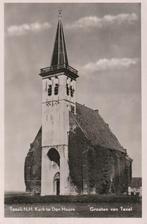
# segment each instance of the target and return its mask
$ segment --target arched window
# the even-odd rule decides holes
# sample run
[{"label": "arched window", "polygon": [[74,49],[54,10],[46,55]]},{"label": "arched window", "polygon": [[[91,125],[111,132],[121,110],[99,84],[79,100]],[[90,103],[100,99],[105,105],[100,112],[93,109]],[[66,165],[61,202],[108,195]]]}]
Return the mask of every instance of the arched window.
[{"label": "arched window", "polygon": [[66,86],[66,94],[69,95],[69,87],[67,83]]},{"label": "arched window", "polygon": [[70,94],[72,98],[74,94],[74,90],[72,86],[70,86]]},{"label": "arched window", "polygon": [[59,86],[60,85],[56,83],[54,89],[54,94],[57,95],[58,95]]},{"label": "arched window", "polygon": [[50,160],[54,162],[60,167],[60,156],[57,150],[53,148],[52,148],[48,151],[47,155]]}]

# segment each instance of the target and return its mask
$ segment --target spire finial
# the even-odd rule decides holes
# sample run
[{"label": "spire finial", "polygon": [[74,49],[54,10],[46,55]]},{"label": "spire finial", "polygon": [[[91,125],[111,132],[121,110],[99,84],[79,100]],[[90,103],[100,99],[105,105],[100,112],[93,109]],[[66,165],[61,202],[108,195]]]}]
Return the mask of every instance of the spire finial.
[{"label": "spire finial", "polygon": [[58,19],[61,19],[62,17],[62,10],[60,8],[58,11]]}]

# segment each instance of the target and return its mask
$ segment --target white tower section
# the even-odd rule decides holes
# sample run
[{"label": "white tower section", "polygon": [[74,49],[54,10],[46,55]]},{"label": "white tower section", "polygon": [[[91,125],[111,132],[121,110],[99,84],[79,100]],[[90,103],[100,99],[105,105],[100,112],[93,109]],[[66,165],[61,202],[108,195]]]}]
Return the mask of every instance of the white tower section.
[{"label": "white tower section", "polygon": [[42,142],[43,146],[45,146],[49,144],[54,145],[68,144],[68,141],[67,134],[69,130],[69,110],[76,114],[75,98],[76,100],[76,90],[75,92],[76,86],[76,81],[68,77],[63,73],[59,73],[58,76],[53,76],[49,78],[44,78],[42,81],[42,124],[43,130],[46,130],[42,137]]},{"label": "white tower section", "polygon": [[69,122],[69,111],[76,113],[76,85],[77,71],[68,65],[68,62],[64,37],[63,29],[62,24],[60,19],[58,23],[56,36],[52,59],[51,66],[46,68],[41,69],[42,83],[42,150],[41,173],[41,195],[69,195],[71,191],[70,180],[69,176],[68,153],[68,144]]}]

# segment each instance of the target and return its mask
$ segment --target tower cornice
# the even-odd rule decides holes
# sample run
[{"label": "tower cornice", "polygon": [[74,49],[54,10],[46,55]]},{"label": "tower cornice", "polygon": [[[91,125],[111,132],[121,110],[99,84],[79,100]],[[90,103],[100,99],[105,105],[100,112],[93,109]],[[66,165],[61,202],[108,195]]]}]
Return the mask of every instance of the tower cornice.
[{"label": "tower cornice", "polygon": [[70,66],[65,64],[62,65],[60,65],[47,67],[40,69],[40,73],[39,75],[43,78],[48,76],[50,77],[55,75],[55,74],[57,75],[62,72],[64,72],[64,74],[74,79],[75,79],[80,76],[78,76],[78,71]]}]

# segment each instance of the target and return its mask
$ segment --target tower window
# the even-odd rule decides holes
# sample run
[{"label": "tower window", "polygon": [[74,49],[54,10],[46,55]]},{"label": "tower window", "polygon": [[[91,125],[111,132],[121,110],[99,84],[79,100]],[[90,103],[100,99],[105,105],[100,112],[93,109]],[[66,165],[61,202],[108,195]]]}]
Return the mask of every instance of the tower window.
[{"label": "tower window", "polygon": [[52,94],[52,85],[49,85],[48,90],[48,96],[51,96]]},{"label": "tower window", "polygon": [[71,97],[73,97],[74,93],[74,89],[72,87],[71,85],[70,90]]},{"label": "tower window", "polygon": [[66,85],[66,92],[68,96],[69,94],[69,88],[67,83]]},{"label": "tower window", "polygon": [[59,85],[60,84],[55,84],[54,93],[56,95],[58,95]]},{"label": "tower window", "polygon": [[74,113],[74,106],[71,105],[71,112]]}]

